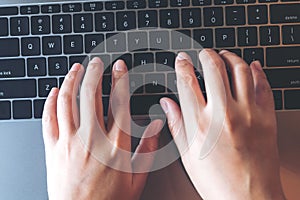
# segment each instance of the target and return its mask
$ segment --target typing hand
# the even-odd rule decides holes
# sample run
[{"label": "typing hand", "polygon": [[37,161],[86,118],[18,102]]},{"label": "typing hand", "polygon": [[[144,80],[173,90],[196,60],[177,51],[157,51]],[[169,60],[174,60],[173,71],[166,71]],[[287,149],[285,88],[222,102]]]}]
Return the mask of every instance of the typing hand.
[{"label": "typing hand", "polygon": [[[84,73],[83,67],[79,64],[75,64],[66,77],[60,91],[57,88],[52,90],[45,104],[43,116],[43,132],[46,154],[47,176],[49,199],[58,200],[76,199],[80,200],[84,199],[89,200],[98,199],[122,199],[129,200],[138,199],[144,187],[147,176],[147,171],[152,165],[153,158],[149,157],[145,160],[136,154],[154,151],[158,148],[158,133],[162,126],[162,121],[158,120],[152,122],[147,128],[143,134],[149,138],[142,139],[134,155],[131,157],[130,116],[128,104],[126,100],[129,100],[128,78],[126,64],[122,61],[117,61],[113,68],[113,81],[111,103],[113,102],[114,109],[111,109],[112,105],[110,105],[107,127],[105,125],[103,113],[102,98],[102,82],[103,64],[99,58],[94,58],[88,65],[81,88],[80,97],[80,109],[78,109],[76,99],[80,83]],[[136,171],[144,173],[132,173]]]},{"label": "typing hand", "polygon": [[[169,98],[161,99],[161,104],[166,113],[170,130],[181,155],[184,166],[193,184],[203,199],[226,199],[230,200],[251,199],[284,199],[279,174],[279,159],[277,145],[276,120],[272,92],[259,62],[254,62],[249,66],[240,58],[234,54],[227,51],[222,51],[218,54],[212,50],[202,50],[199,56],[203,69],[205,80],[207,96],[207,102],[199,88],[190,59],[185,53],[180,53],[176,60],[176,71],[179,96],[181,108]],[[232,80],[230,85],[225,66],[230,69]]]}]

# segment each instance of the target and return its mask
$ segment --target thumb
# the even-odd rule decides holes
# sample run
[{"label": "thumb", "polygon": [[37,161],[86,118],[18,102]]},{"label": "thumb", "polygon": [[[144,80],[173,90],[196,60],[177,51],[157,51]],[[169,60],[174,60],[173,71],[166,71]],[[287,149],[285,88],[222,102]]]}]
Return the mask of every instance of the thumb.
[{"label": "thumb", "polygon": [[150,170],[152,166],[154,160],[155,152],[158,148],[159,144],[159,140],[160,132],[163,127],[163,121],[161,120],[154,120],[154,121],[150,123],[144,132],[143,138],[141,140],[132,158],[133,181],[133,186],[135,190],[136,191],[140,191],[141,193],[143,189],[147,179],[148,173]]}]

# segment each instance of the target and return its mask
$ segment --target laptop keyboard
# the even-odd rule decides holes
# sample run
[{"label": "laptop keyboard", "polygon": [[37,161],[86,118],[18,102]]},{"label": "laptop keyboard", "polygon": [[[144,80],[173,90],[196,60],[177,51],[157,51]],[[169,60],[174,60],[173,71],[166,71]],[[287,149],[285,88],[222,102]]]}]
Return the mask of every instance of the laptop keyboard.
[{"label": "laptop keyboard", "polygon": [[[103,100],[106,114],[109,100],[111,76],[111,66],[118,59],[123,59],[127,64],[130,71],[130,89],[133,94],[131,98],[131,110],[133,116],[147,116],[151,106],[158,103],[161,97],[167,96],[176,100],[176,78],[174,70],[174,61],[176,53],[180,51],[186,51],[192,57],[195,67],[199,68],[197,56],[200,47],[219,49],[227,49],[242,57],[248,63],[258,59],[263,65],[265,72],[273,90],[276,110],[300,110],[300,3],[296,0],[162,0],[156,1],[136,0],[123,1],[64,3],[0,7],[0,120],[37,119],[41,118],[43,106],[47,96],[52,87],[60,87],[72,63],[80,62],[86,65],[88,60],[98,55],[107,67],[103,80]],[[201,70],[195,74],[205,95],[205,88]],[[156,114],[162,113],[162,110],[154,110]]]}]

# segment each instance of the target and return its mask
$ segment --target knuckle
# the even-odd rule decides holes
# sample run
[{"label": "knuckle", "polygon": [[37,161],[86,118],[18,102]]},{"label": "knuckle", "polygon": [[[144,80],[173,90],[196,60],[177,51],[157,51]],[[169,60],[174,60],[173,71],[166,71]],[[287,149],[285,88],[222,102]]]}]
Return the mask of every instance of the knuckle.
[{"label": "knuckle", "polygon": [[186,86],[192,86],[196,84],[198,84],[198,83],[194,74],[188,73],[181,73],[178,78],[178,81],[179,79],[181,83]]},{"label": "knuckle", "polygon": [[58,98],[58,102],[64,106],[64,105],[68,105],[72,100],[72,95],[70,91],[66,90],[64,91],[63,91],[59,94]]},{"label": "knuckle", "polygon": [[75,79],[77,74],[77,72],[75,71],[70,71],[67,75],[66,74],[65,81],[71,81]]}]

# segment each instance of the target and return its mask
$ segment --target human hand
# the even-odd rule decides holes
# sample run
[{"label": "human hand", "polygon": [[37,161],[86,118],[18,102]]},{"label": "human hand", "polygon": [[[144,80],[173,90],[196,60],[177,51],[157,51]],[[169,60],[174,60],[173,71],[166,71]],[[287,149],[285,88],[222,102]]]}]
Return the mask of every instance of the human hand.
[{"label": "human hand", "polygon": [[[102,82],[103,64],[99,58],[94,58],[89,64],[81,86],[80,99],[80,110],[78,110],[76,98],[78,93],[80,83],[84,73],[84,68],[79,64],[75,64],[66,77],[61,89],[53,89],[49,95],[45,104],[43,116],[43,133],[46,155],[47,177],[49,199],[60,200],[77,199],[75,200],[112,199],[132,200],[138,199],[144,187],[147,176],[147,169],[151,167],[153,160],[152,156],[144,160],[137,154],[155,151],[158,147],[158,134],[162,127],[162,121],[158,120],[153,121],[146,129],[144,133],[145,138],[142,139],[133,156],[131,156],[130,118],[129,101],[129,92],[127,68],[123,61],[117,61],[113,67],[112,88],[112,94],[110,104],[107,126],[105,126],[102,102]],[[145,173],[133,173],[137,171],[142,171]],[[111,108],[113,104],[115,113]]]},{"label": "human hand", "polygon": [[[277,145],[277,139],[276,120],[272,92],[259,62],[254,62],[249,66],[240,58],[234,54],[227,51],[221,51],[219,55],[213,50],[201,50],[199,57],[202,64],[206,87],[207,97],[206,101],[199,87],[190,58],[184,53],[180,53],[176,60],[175,69],[177,77],[177,84],[181,108],[173,101],[167,98],[161,99],[161,105],[166,113],[169,127],[182,158],[183,164],[193,184],[203,199],[226,199],[230,200],[263,199],[284,199],[279,173],[279,159]],[[226,71],[226,65],[233,76],[231,86]],[[205,157],[200,158],[200,151],[207,150]],[[209,135],[218,130],[218,135]]]}]

